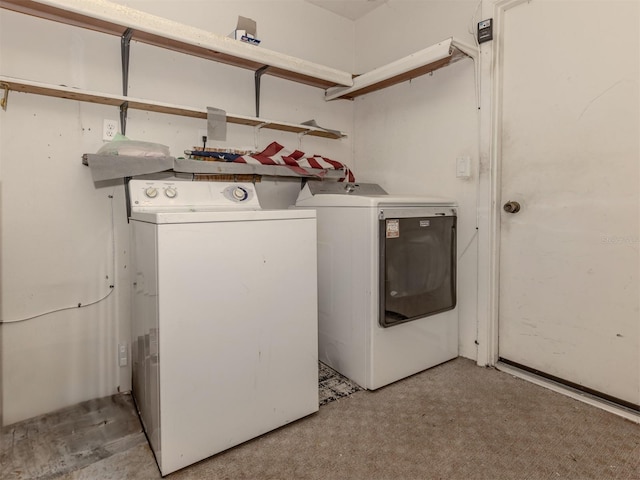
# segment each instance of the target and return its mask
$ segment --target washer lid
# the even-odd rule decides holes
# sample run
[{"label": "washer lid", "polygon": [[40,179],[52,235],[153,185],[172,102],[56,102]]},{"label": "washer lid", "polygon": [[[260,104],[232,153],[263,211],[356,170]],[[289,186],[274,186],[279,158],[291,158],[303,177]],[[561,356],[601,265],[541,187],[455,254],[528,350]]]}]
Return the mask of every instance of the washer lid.
[{"label": "washer lid", "polygon": [[[456,201],[447,198],[415,195],[388,195],[379,185],[373,184],[348,184],[335,182],[308,182],[300,193],[296,202],[296,206],[301,207],[356,207],[401,206],[456,206]],[[324,187],[319,187],[317,183],[327,183]],[[349,189],[349,185],[354,187]]]},{"label": "washer lid", "polygon": [[131,212],[130,220],[156,224],[177,224],[200,223],[237,222],[282,220],[315,218],[316,214],[314,210],[295,209],[281,210],[242,210],[230,209],[226,210],[218,208],[214,209],[200,208],[185,208],[161,209],[138,209]]}]

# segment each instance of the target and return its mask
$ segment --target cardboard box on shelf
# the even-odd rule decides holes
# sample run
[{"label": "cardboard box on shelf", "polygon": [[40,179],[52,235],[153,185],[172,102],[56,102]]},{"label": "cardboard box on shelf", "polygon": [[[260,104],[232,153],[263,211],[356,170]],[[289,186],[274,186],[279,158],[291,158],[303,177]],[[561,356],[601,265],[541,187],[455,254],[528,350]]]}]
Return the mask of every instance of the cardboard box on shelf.
[{"label": "cardboard box on shelf", "polygon": [[255,45],[259,45],[261,41],[257,37],[257,25],[256,21],[246,17],[239,16],[236,29],[228,36],[231,38],[249,43]]}]

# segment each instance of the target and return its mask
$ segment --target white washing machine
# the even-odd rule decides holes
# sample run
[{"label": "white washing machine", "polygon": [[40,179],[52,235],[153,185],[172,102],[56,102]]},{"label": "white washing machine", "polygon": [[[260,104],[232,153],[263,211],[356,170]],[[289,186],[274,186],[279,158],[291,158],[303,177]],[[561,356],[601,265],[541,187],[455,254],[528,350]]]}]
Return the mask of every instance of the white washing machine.
[{"label": "white washing machine", "polygon": [[151,181],[136,179],[129,181],[134,282],[132,331],[133,392],[142,421],[162,475],[167,474],[312,413],[318,410],[316,220],[314,210],[262,210],[252,184],[179,181]]},{"label": "white washing machine", "polygon": [[458,353],[458,316],[456,306],[456,205],[453,201],[426,197],[388,195],[379,185],[310,181],[303,188],[296,203],[296,207],[316,209],[318,223],[319,359],[365,388],[373,390],[456,357]]}]

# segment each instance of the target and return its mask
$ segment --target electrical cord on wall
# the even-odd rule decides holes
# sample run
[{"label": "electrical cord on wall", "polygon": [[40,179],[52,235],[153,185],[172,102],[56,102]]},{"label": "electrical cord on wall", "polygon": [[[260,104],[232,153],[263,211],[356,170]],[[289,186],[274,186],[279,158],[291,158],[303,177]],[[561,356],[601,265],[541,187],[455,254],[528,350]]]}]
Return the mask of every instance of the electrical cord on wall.
[{"label": "electrical cord on wall", "polygon": [[0,324],[10,324],[23,322],[34,319],[44,316],[63,311],[87,307],[99,303],[103,301],[110,296],[116,286],[110,284],[109,288],[110,288],[109,292],[102,297],[98,299],[88,303],[79,303],[75,306],[71,306],[63,307],[34,315],[27,317],[18,319],[4,320],[5,319],[0,320]]},{"label": "electrical cord on wall", "polygon": [[462,251],[458,256],[458,261],[461,260],[471,245],[478,234],[478,228],[476,227],[474,232],[473,234]]},{"label": "electrical cord on wall", "polygon": [[[112,281],[109,286],[109,290],[98,299],[86,302],[79,302],[75,305],[57,308],[23,318],[13,319],[0,319],[0,324],[6,324],[19,323],[64,311],[88,307],[100,303],[108,298],[112,294],[115,289],[115,283]],[[113,191],[108,197],[110,200],[110,211],[111,233],[112,255],[112,278],[115,279],[115,258],[116,254],[115,235],[115,220],[113,200],[115,192],[115,187]]]}]

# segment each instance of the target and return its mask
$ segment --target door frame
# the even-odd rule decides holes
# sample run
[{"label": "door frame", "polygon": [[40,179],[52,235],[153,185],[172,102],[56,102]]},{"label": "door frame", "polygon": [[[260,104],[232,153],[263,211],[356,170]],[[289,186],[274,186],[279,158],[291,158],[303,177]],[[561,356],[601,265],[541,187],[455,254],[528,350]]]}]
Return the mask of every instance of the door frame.
[{"label": "door frame", "polygon": [[[481,366],[494,366],[498,362],[499,350],[498,340],[500,244],[501,222],[501,189],[502,141],[500,133],[502,126],[502,83],[504,15],[510,9],[533,0],[482,0],[482,19],[493,18],[494,41],[480,45],[480,82],[480,165],[478,217],[479,234],[478,241],[478,283],[477,354],[476,363]],[[482,108],[485,104],[489,108]]]}]

